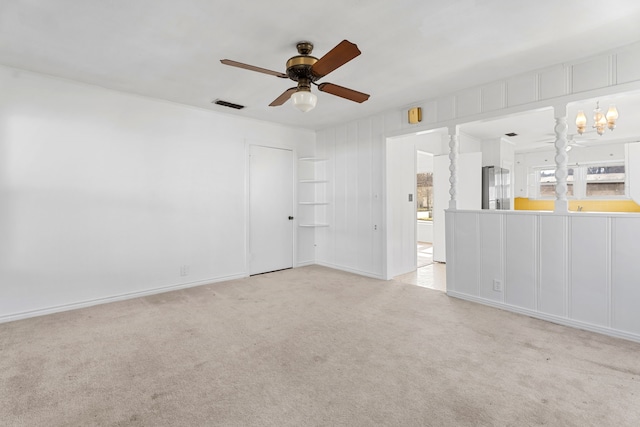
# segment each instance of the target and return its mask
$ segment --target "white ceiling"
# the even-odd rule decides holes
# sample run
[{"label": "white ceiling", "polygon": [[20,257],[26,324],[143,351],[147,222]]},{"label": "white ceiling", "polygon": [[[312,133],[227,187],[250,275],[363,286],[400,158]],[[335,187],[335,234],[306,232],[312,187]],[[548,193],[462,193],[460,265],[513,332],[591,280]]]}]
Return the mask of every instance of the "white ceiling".
[{"label": "white ceiling", "polygon": [[[584,57],[640,40],[640,3],[636,0],[619,1],[565,0],[541,0],[526,2],[507,0],[339,0],[326,0],[315,3],[287,0],[259,1],[191,0],[3,0],[0,4],[0,63],[114,89],[263,120],[312,129],[319,129],[522,72]],[[361,105],[320,92],[317,109],[304,114],[287,105],[268,108],[268,104],[293,83],[287,80],[223,65],[218,60],[226,58],[284,72],[286,59],[296,54],[295,43],[307,39],[315,44],[314,56],[320,57],[345,38],[358,45],[363,54],[321,80],[371,94],[371,98]],[[239,112],[210,104],[217,98],[247,106]]]}]

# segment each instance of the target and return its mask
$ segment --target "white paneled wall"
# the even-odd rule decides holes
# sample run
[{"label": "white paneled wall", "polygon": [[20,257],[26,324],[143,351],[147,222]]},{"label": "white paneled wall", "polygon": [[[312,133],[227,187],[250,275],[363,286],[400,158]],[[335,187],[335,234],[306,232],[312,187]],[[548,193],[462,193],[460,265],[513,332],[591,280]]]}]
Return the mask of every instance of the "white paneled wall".
[{"label": "white paneled wall", "polygon": [[617,218],[612,222],[611,233],[612,240],[611,257],[611,299],[610,303],[611,323],[614,328],[627,331],[636,331],[640,329],[638,316],[640,297],[640,263],[637,256],[640,252],[640,221],[636,218]]},{"label": "white paneled wall", "polygon": [[536,215],[508,215],[504,217],[505,229],[504,249],[505,257],[505,275],[504,286],[504,300],[506,304],[531,309],[535,308],[536,302],[535,284],[537,279],[536,274],[537,253],[536,249],[537,237]]},{"label": "white paneled wall", "polygon": [[484,298],[501,302],[504,302],[504,293],[494,289],[494,280],[504,283],[504,230],[503,223],[504,217],[497,215],[482,215],[477,218],[480,222],[479,229],[482,234],[479,238],[480,246],[480,257],[481,273],[479,277],[479,295]]},{"label": "white paneled wall", "polygon": [[[475,87],[465,88],[463,82],[459,91],[448,95],[411,104],[399,110],[390,111],[384,115],[386,126],[387,136],[397,136],[407,132],[426,129],[435,129],[477,120],[490,118],[562,103],[591,98],[605,94],[611,94],[640,89],[640,42],[617,50],[581,60],[561,64],[521,74]],[[423,110],[423,122],[419,124],[409,124],[405,118],[407,107],[420,106]]]},{"label": "white paneled wall", "polygon": [[[640,247],[640,214],[592,214],[586,213],[561,215],[540,212],[477,211],[447,211],[447,245],[454,244],[447,254],[448,295],[487,304],[568,325],[634,340],[640,341],[640,312],[637,308],[640,300],[640,267],[637,258]],[[502,291],[494,291],[494,280],[502,281]]]},{"label": "white paneled wall", "polygon": [[[447,232],[447,249],[453,241],[453,253],[447,250],[447,260],[453,255],[455,262],[451,265],[455,267],[456,271],[455,275],[457,287],[461,293],[467,294],[478,295],[480,288],[479,280],[481,276],[482,261],[477,255],[481,253],[482,243],[479,232],[479,218],[476,214],[467,212],[459,212],[461,221],[455,224],[455,234],[451,237]],[[450,222],[447,215],[446,223]],[[447,261],[448,267],[451,262]]]},{"label": "white paneled wall", "polygon": [[568,279],[568,259],[567,250],[568,246],[567,217],[563,216],[539,216],[539,232],[546,237],[539,242],[539,289],[538,308],[542,312],[557,316],[566,317],[567,313]]},{"label": "white paneled wall", "polygon": [[588,323],[600,325],[609,325],[610,285],[610,262],[611,258],[608,247],[611,239],[609,218],[603,217],[580,216],[571,218],[569,222],[570,243],[569,286],[569,314],[571,318]]},{"label": "white paneled wall", "polygon": [[[386,174],[384,170],[387,138],[413,134],[418,131],[445,128],[471,121],[488,119],[505,115],[607,94],[640,89],[640,42],[617,50],[581,60],[557,65],[525,73],[476,87],[465,88],[462,82],[460,91],[433,99],[427,99],[375,116],[323,130],[317,133],[318,156],[328,156],[331,186],[336,190],[329,196],[336,199],[328,210],[330,227],[316,231],[317,243],[316,259],[318,263],[377,277],[386,277],[386,230],[382,230],[386,216]],[[417,106],[423,108],[423,122],[418,124],[409,124],[406,118],[407,108]],[[461,135],[460,152],[481,152],[480,143],[466,144],[465,135]],[[531,273],[531,265],[517,265],[524,269],[523,287],[535,275],[549,275],[548,271]],[[555,313],[561,312],[561,303],[544,300],[545,304]],[[554,284],[548,284],[543,293],[558,294]],[[526,295],[515,293],[508,297],[518,301],[526,299]],[[545,254],[541,254],[538,262],[553,263]],[[517,271],[503,266],[503,273],[517,275]],[[562,226],[551,221],[543,225],[548,228]],[[518,195],[526,194],[526,188],[516,188]],[[345,168],[353,168],[353,172],[347,172]],[[351,255],[348,251],[354,251],[359,255]],[[553,283],[560,279],[554,276]],[[563,293],[561,298],[570,298]]]},{"label": "white paneled wall", "polygon": [[375,277],[382,277],[382,198],[383,172],[382,135],[385,130],[384,120],[378,118],[359,121],[340,127],[319,132],[317,137],[324,142],[318,145],[317,155],[328,159],[326,167],[327,181],[327,198],[329,202],[326,219],[329,227],[316,229],[316,263]]}]

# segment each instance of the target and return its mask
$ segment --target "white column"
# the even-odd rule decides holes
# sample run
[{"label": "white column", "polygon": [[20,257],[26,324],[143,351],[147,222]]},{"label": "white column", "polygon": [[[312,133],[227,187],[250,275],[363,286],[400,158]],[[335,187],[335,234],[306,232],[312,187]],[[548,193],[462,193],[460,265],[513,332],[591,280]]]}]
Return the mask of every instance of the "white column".
[{"label": "white column", "polygon": [[556,183],[556,194],[555,207],[554,211],[557,213],[568,213],[567,187],[568,164],[568,153],[566,149],[567,145],[567,107],[564,103],[563,105],[554,106],[555,128],[554,126],[556,155],[555,156],[556,171],[555,173]]},{"label": "white column", "polygon": [[459,138],[457,126],[449,127],[449,139],[450,137],[449,146],[450,150],[449,154],[450,164],[449,168],[450,172],[450,176],[449,180],[450,184],[450,188],[449,192],[451,197],[448,208],[453,210],[457,209],[457,202],[458,172],[457,170],[458,166],[459,144]]}]

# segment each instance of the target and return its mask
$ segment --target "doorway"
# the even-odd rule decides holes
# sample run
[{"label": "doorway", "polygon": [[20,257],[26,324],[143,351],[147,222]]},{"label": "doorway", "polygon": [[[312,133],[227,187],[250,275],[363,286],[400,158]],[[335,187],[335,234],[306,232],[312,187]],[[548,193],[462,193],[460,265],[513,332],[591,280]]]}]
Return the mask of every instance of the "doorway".
[{"label": "doorway", "polygon": [[293,267],[294,239],[293,154],[291,150],[255,145],[251,145],[249,151],[249,274],[254,275]]},{"label": "doorway", "polygon": [[[442,197],[435,197],[434,181],[443,182],[442,176],[435,177],[434,160],[434,152],[423,151],[425,147],[417,137],[416,146],[416,201],[415,205],[417,261],[416,270],[399,278],[402,282],[441,291],[446,291],[446,281],[444,264],[434,262],[434,253],[436,242],[434,235],[434,215],[442,222],[443,203],[446,204],[446,198],[443,202]],[[441,193],[445,188],[439,188]]]},{"label": "doorway", "polygon": [[434,207],[433,168],[433,154],[421,150],[417,150],[416,163],[416,207],[417,233],[417,268],[425,267],[433,263],[433,211]]},{"label": "doorway", "polygon": [[[423,133],[387,138],[386,146],[387,226],[387,268],[386,277],[391,278],[415,271],[422,254],[417,253],[417,240],[432,244],[426,250],[433,253],[433,261],[446,261],[435,256],[437,251],[440,255],[445,253],[444,210],[447,206],[448,184],[448,157],[446,141],[447,135],[446,128]],[[423,169],[420,157],[428,160],[432,181],[430,195],[423,194],[418,190],[417,182],[419,169]],[[425,228],[430,226],[430,238],[423,237],[420,228]],[[418,221],[418,215],[429,217],[427,222]],[[425,212],[417,212],[421,205],[425,208]]]}]

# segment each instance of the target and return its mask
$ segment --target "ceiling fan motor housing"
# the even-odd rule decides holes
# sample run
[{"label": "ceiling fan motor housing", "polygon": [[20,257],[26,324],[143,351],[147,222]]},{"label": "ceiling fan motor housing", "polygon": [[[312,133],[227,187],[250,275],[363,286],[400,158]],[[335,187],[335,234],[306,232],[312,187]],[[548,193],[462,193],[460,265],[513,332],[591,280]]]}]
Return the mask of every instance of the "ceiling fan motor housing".
[{"label": "ceiling fan motor housing", "polygon": [[314,76],[311,71],[311,67],[319,60],[317,58],[310,55],[313,48],[313,44],[309,42],[299,42],[297,45],[299,55],[293,57],[288,60],[286,64],[286,73],[290,79],[299,83],[297,87],[301,90],[310,90],[311,82],[315,81],[318,77]]}]

